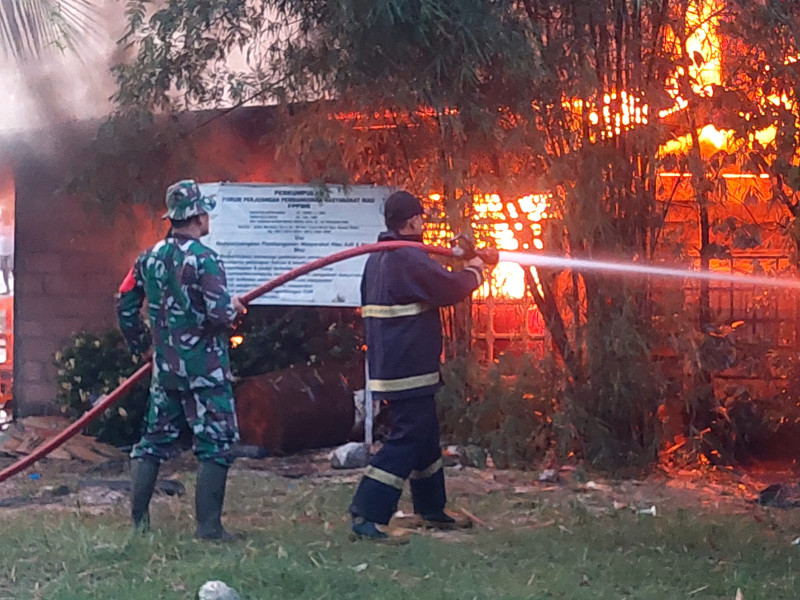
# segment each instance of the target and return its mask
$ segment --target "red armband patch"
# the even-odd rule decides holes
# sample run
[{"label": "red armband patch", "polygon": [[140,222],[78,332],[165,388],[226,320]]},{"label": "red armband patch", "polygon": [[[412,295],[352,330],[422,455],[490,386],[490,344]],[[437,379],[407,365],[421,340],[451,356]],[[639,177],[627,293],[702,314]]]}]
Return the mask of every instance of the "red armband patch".
[{"label": "red armband patch", "polygon": [[129,292],[133,290],[136,284],[136,281],[134,275],[134,269],[132,268],[126,276],[122,282],[119,289],[119,293],[121,294]]}]

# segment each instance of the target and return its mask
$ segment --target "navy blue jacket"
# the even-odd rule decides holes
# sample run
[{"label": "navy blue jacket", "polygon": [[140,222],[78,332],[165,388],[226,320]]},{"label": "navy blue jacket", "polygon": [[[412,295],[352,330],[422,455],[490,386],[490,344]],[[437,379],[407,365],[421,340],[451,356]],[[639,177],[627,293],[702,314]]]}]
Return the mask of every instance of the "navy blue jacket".
[{"label": "navy blue jacket", "polygon": [[[440,386],[440,359],[442,351],[442,331],[438,307],[452,305],[466,298],[483,283],[483,275],[480,269],[470,267],[452,273],[428,255],[423,249],[403,248],[395,250],[371,254],[367,261],[361,283],[362,315],[364,319],[371,390],[376,399],[391,400],[434,394]],[[392,232],[383,232],[377,241],[411,239]]]}]

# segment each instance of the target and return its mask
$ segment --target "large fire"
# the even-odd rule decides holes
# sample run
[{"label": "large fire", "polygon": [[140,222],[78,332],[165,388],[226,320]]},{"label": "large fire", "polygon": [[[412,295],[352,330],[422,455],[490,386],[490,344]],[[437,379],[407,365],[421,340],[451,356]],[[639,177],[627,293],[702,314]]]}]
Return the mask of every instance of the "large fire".
[{"label": "large fire", "polygon": [[[473,228],[485,240],[490,240],[501,250],[541,251],[545,248],[542,236],[542,221],[548,217],[549,194],[536,194],[516,199],[512,202],[503,201],[498,194],[474,195],[472,220]],[[675,34],[668,35],[665,44],[678,56],[687,55],[691,61],[688,76],[693,92],[704,97],[713,95],[714,87],[722,83],[721,46],[718,31],[718,2],[701,0],[692,3],[686,14],[686,42],[681,48]],[[577,99],[565,100],[562,105],[578,118],[587,120],[590,142],[610,139],[634,128],[648,123],[649,107],[640,94],[623,90],[606,93],[597,101]],[[476,294],[476,299],[484,299],[490,296],[507,299],[522,299],[526,293],[524,274],[521,267],[514,263],[500,263],[493,272],[491,278]],[[667,82],[667,91],[674,102],[673,106],[659,111],[659,118],[666,118],[687,108],[690,103],[680,94],[680,81],[687,74],[681,65]],[[717,130],[713,125],[707,125],[699,131],[699,140],[717,149],[727,148],[732,142],[733,132]],[[662,154],[687,150],[691,143],[691,134],[669,142],[660,149]],[[431,228],[428,240],[440,241],[450,235],[445,227]],[[763,145],[774,139],[774,128],[768,128],[755,136]],[[663,173],[662,176],[687,176],[682,173]],[[432,194],[431,199],[435,204],[441,198]],[[741,177],[757,177],[744,173]],[[739,175],[728,173],[729,178]]]},{"label": "large fire", "polygon": [[[699,0],[691,3],[686,15],[687,36],[685,47],[681,48],[674,33],[667,36],[667,47],[678,56],[686,56],[691,62],[688,72],[691,90],[700,96],[713,97],[714,87],[722,84],[722,41],[718,32],[720,0]],[[697,133],[701,146],[706,144],[711,152],[719,150],[733,151],[744,142],[735,139],[733,130],[719,130],[711,124],[707,124]],[[659,111],[659,117],[666,118],[687,108],[690,103],[680,95],[680,80],[685,74],[684,67],[678,66],[674,76],[668,80],[668,92],[675,102],[672,107]],[[687,134],[670,141],[661,148],[661,154],[684,153],[692,146],[691,134]],[[777,131],[774,124],[752,134],[749,143],[758,142],[764,147],[774,141]],[[795,102],[785,95],[762,95],[761,101],[791,110],[795,110]],[[789,57],[784,61],[788,64],[798,61],[797,57]],[[749,115],[739,113],[741,117],[749,119]]]},{"label": "large fire", "polygon": [[[651,112],[643,93],[635,90],[611,90],[593,99],[565,98],[561,105],[574,116],[576,126],[587,132],[588,140],[593,143],[611,139],[638,127],[646,126],[651,115],[664,120],[684,113],[690,105],[689,93],[702,97],[711,97],[723,82],[722,59],[722,41],[719,33],[721,0],[691,0],[680,25],[684,30],[682,36],[668,28],[664,41],[664,49],[681,62],[666,82],[666,91],[673,104]],[[502,198],[497,194],[474,194],[469,218],[480,243],[493,243],[499,250],[536,252],[544,249],[542,225],[548,217],[549,193],[539,193],[519,198]],[[526,292],[524,272],[516,263],[500,263],[493,271],[491,278],[475,295],[476,299],[496,298],[513,300],[525,298]],[[434,117],[438,114],[431,108],[420,108],[415,114],[403,116],[388,111],[365,114],[354,112],[331,115],[337,120],[352,121],[355,129],[396,128],[400,122],[405,126],[418,126],[417,120]],[[696,133],[703,155],[707,156],[719,150],[733,151],[747,142],[736,138],[733,130],[719,130],[712,124],[703,124]],[[429,198],[429,208],[441,218],[430,220],[425,236],[429,243],[445,243],[452,235],[445,222],[440,195],[432,194]],[[662,145],[658,154],[686,154],[693,144],[694,135],[688,132]],[[755,133],[750,141],[766,145],[775,140],[776,128],[772,126]],[[726,179],[769,179],[767,174],[743,173],[728,169],[719,175]],[[691,178],[692,174],[683,172],[659,172],[658,178],[679,181]],[[764,101],[794,109],[794,104],[787,97],[765,96]],[[446,112],[458,113],[454,107]]]},{"label": "large fire", "polygon": [[[478,194],[473,197],[471,221],[474,230],[483,243],[493,243],[499,250],[518,251],[540,251],[544,249],[542,234],[542,222],[547,219],[550,195],[539,193],[508,201],[495,194]],[[721,84],[721,53],[717,29],[716,4],[712,2],[694,2],[687,14],[686,27],[689,34],[683,49],[679,48],[674,35],[666,40],[678,56],[686,52],[694,64],[688,69],[693,91],[701,95],[713,95],[713,86]],[[607,93],[596,101],[578,99],[564,100],[563,106],[578,119],[587,121],[590,142],[609,139],[648,122],[649,108],[640,94],[623,90]],[[515,263],[501,262],[493,271],[491,277],[475,294],[476,300],[491,297],[506,299],[522,299],[526,294],[524,271]],[[667,90],[675,103],[672,107],[659,111],[659,117],[664,118],[683,110],[689,105],[679,92],[679,79],[686,73],[679,67],[667,83]],[[711,124],[699,131],[700,142],[708,142],[718,149],[725,147],[733,132],[717,131]],[[452,235],[442,220],[430,224],[426,237],[427,242],[441,243]],[[691,144],[691,136],[687,135],[670,142],[660,149],[662,153],[685,151]],[[442,216],[439,194],[429,196],[432,208]],[[684,174],[662,174],[667,176]]]}]

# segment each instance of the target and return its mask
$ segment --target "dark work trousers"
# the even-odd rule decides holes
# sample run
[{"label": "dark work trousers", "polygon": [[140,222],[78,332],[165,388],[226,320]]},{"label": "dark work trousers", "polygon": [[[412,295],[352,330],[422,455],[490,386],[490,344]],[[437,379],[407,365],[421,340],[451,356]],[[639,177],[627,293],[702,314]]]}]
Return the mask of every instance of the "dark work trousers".
[{"label": "dark work trousers", "polygon": [[380,524],[387,524],[395,511],[406,479],[410,477],[414,512],[424,516],[433,515],[444,509],[446,502],[445,484],[441,451],[439,425],[434,396],[428,395],[423,397],[395,400],[387,402],[390,428],[390,435],[379,452],[374,457],[359,485],[350,507],[351,515]]}]

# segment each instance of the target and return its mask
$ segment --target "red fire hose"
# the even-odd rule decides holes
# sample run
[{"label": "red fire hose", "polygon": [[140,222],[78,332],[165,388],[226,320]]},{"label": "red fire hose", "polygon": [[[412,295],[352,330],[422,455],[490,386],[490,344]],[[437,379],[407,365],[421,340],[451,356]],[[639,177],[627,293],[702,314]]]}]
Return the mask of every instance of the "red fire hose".
[{"label": "red fire hose", "polygon": [[[405,241],[389,241],[359,246],[314,260],[271,280],[244,294],[242,298],[245,304],[291,281],[311,272],[344,260],[366,254],[408,247],[420,248],[431,254],[446,256],[464,256],[459,250],[436,246],[428,246],[421,243]],[[67,441],[120,399],[137,383],[151,371],[152,363],[148,362],[140,368],[107,396],[68,427],[52,438],[42,443],[29,454],[0,472],[0,483],[28,467],[47,455]],[[488,264],[497,263],[496,252],[487,251],[482,257]]]}]

